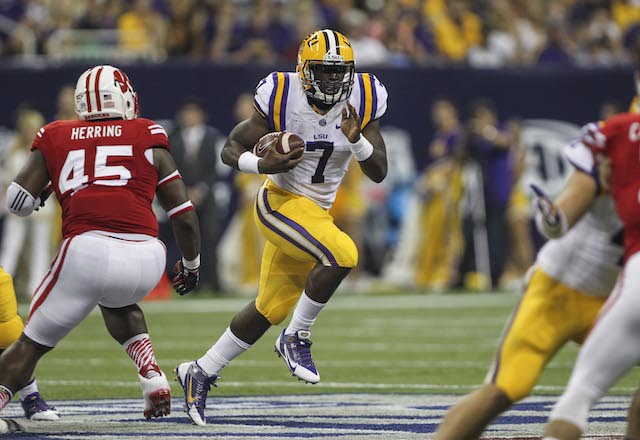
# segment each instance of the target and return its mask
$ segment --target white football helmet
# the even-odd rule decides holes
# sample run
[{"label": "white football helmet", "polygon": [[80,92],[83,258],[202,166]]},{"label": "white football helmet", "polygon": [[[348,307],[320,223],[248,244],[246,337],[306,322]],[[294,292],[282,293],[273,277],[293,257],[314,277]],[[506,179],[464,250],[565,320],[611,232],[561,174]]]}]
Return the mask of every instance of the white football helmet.
[{"label": "white football helmet", "polygon": [[81,120],[91,120],[112,118],[135,119],[138,115],[138,99],[129,79],[123,71],[110,65],[99,65],[86,70],[78,79],[75,90],[75,111]]}]

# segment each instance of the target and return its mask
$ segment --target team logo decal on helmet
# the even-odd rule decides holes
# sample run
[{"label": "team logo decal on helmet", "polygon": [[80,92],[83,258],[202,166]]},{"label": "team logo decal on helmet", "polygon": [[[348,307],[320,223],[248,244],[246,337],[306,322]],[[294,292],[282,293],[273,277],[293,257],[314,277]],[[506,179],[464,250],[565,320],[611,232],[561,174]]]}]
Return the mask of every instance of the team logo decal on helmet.
[{"label": "team logo decal on helmet", "polygon": [[80,76],[77,82],[75,92],[75,110],[81,120],[90,120],[112,118],[135,119],[138,115],[138,98],[127,75],[118,68],[108,65],[101,65],[89,69]]},{"label": "team logo decal on helmet", "polygon": [[355,73],[355,61],[353,51],[350,43],[346,37],[340,33],[329,29],[323,29],[315,32],[306,37],[301,44],[298,55],[297,71],[301,82],[307,94],[312,99],[327,104],[333,104],[346,100],[349,96],[352,90]]}]

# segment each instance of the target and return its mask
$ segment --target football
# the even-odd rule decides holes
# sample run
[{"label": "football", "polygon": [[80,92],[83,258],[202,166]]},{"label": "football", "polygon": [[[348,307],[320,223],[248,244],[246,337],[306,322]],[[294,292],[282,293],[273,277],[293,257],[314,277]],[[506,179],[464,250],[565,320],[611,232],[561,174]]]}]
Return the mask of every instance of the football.
[{"label": "football", "polygon": [[275,147],[276,151],[281,154],[285,154],[297,149],[304,151],[305,143],[298,135],[284,131],[280,132],[275,132],[269,133],[260,138],[253,148],[253,153],[260,157],[264,157],[268,150]]}]

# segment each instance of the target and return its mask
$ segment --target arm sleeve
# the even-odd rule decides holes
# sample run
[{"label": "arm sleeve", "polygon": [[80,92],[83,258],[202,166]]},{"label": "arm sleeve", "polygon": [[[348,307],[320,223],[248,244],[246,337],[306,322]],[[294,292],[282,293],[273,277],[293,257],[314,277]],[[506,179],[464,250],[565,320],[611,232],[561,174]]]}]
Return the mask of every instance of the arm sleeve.
[{"label": "arm sleeve", "polygon": [[272,101],[276,98],[271,96],[275,94],[275,80],[277,77],[277,72],[272,72],[264,78],[257,84],[254,95],[254,100],[253,104],[256,111],[264,117],[268,118],[270,114],[270,109],[273,105]]},{"label": "arm sleeve", "polygon": [[51,129],[50,123],[41,128],[37,133],[34,139],[30,148],[30,151],[39,150],[46,156],[49,149],[49,144],[50,144],[49,140]]},{"label": "arm sleeve", "polygon": [[582,127],[581,132],[578,138],[565,148],[563,152],[565,157],[575,168],[588,174],[595,175],[597,164],[596,155],[604,152],[606,146],[607,138],[606,134],[603,130],[604,122],[593,122]]},{"label": "arm sleeve", "polygon": [[163,126],[152,120],[144,119],[139,119],[142,125],[141,129],[144,134],[145,144],[145,148],[157,147],[161,147],[170,150],[170,146],[168,136]]},{"label": "arm sleeve", "polygon": [[388,92],[382,83],[372,74],[362,73],[356,75],[355,81],[357,83],[354,88],[358,90],[354,100],[351,101],[354,105],[361,119],[361,128],[363,129],[372,121],[378,119],[384,115],[387,109]]}]

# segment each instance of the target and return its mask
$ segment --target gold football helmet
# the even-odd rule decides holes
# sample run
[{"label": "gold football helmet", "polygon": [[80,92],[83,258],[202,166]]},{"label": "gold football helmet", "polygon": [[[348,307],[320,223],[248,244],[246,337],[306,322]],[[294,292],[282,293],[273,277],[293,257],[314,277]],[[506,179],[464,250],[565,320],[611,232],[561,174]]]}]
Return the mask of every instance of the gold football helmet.
[{"label": "gold football helmet", "polygon": [[309,97],[313,100],[330,105],[346,100],[351,93],[355,72],[355,61],[353,51],[349,40],[341,33],[327,29],[314,32],[304,39],[299,49],[298,56],[297,71],[304,89]]}]

